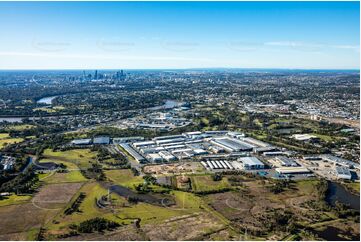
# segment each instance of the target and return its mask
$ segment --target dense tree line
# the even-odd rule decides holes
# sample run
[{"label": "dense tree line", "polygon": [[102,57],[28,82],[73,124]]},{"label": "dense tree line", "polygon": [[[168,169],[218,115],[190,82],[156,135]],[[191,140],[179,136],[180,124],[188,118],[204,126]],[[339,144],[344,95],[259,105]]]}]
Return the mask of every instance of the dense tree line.
[{"label": "dense tree line", "polygon": [[82,222],[78,225],[72,225],[71,227],[72,229],[76,229],[79,233],[91,233],[96,231],[97,232],[102,232],[105,230],[112,230],[120,226],[120,224],[116,222],[103,218],[96,217]]},{"label": "dense tree line", "polygon": [[1,184],[0,188],[0,192],[15,192],[16,194],[27,193],[31,193],[35,191],[35,185],[38,181],[38,177],[31,168],[28,170],[18,175],[13,179],[2,184]]}]

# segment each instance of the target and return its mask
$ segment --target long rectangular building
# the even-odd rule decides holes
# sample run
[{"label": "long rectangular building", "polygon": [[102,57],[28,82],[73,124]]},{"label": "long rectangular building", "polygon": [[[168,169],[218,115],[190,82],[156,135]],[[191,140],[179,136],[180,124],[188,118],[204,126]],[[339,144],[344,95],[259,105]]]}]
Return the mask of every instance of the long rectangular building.
[{"label": "long rectangular building", "polygon": [[310,173],[310,172],[307,168],[303,167],[282,167],[280,168],[276,168],[275,170],[280,174],[301,174]]},{"label": "long rectangular building", "polygon": [[142,156],[131,147],[128,144],[124,143],[120,143],[119,145],[131,155],[136,161],[140,162],[140,163],[145,161],[145,158]]},{"label": "long rectangular building", "polygon": [[338,166],[337,165],[335,169],[336,173],[337,179],[350,180],[351,180],[352,176],[350,170],[346,167]]},{"label": "long rectangular building", "polygon": [[211,141],[211,143],[220,147],[230,152],[249,151],[251,151],[253,147],[250,145],[244,142],[236,140],[232,138],[224,137],[220,138],[217,138]]},{"label": "long rectangular building", "polygon": [[243,157],[238,160],[242,163],[243,168],[246,170],[260,169],[264,169],[265,167],[264,163],[263,163],[258,159],[255,157]]}]

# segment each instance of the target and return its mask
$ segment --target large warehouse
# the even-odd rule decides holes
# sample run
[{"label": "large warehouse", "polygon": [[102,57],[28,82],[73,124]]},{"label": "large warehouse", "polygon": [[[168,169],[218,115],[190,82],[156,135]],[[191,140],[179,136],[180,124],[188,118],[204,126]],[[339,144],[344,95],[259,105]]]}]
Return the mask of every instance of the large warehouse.
[{"label": "large warehouse", "polygon": [[247,170],[260,169],[264,169],[265,167],[264,163],[263,163],[258,159],[255,157],[243,157],[238,160],[241,162],[243,169]]},{"label": "large warehouse", "polygon": [[253,147],[252,145],[246,143],[239,140],[234,139],[234,138],[223,137],[221,138],[217,138],[211,141],[211,143],[224,149],[230,152],[248,151],[252,151]]},{"label": "large warehouse", "polygon": [[346,167],[338,166],[337,165],[335,169],[336,173],[337,179],[350,180],[351,180],[352,176],[350,170]]},{"label": "large warehouse", "polygon": [[280,174],[303,174],[310,173],[310,172],[307,168],[303,167],[282,167],[280,168],[276,168],[275,170]]}]

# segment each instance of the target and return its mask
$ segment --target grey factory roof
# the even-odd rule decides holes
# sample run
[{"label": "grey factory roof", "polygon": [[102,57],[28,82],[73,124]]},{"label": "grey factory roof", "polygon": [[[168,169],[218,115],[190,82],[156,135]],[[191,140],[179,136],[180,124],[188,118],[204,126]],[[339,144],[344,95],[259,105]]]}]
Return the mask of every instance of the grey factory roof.
[{"label": "grey factory roof", "polygon": [[327,160],[341,165],[345,165],[347,166],[359,168],[360,165],[359,164],[352,161],[335,156],[328,154],[324,154],[319,156],[322,157],[320,158]]},{"label": "grey factory roof", "polygon": [[295,160],[284,156],[278,156],[277,159],[281,162],[283,166],[298,166],[298,165]]},{"label": "grey factory roof", "polygon": [[182,135],[170,135],[168,136],[162,136],[154,137],[153,140],[160,140],[171,139],[184,138],[184,136]]},{"label": "grey factory roof", "polygon": [[259,147],[266,147],[271,145],[267,143],[256,139],[249,137],[245,137],[247,138],[242,138],[243,141],[248,143],[254,146]]},{"label": "grey factory roof", "polygon": [[128,144],[124,143],[120,143],[119,145],[123,148],[131,155],[137,160],[140,161],[144,160],[144,157],[142,156],[131,147]]},{"label": "grey factory roof", "polygon": [[279,151],[279,148],[271,146],[267,146],[269,147],[258,147],[254,148],[254,151],[257,152],[266,152],[275,151]]},{"label": "grey factory roof", "polygon": [[337,175],[342,175],[351,176],[351,173],[349,169],[345,167],[337,166],[336,167],[336,171]]},{"label": "grey factory roof", "polygon": [[109,144],[110,142],[110,138],[105,136],[103,137],[97,137],[93,139],[93,143],[96,144]]},{"label": "grey factory roof", "polygon": [[264,166],[264,165],[258,158],[254,157],[243,157],[239,159],[241,160],[243,164],[250,166]]},{"label": "grey factory roof", "polygon": [[86,145],[91,143],[91,139],[76,139],[75,141],[74,139],[71,143],[75,145]]},{"label": "grey factory roof", "polygon": [[244,142],[229,138],[218,138],[220,139],[215,139],[214,141],[219,144],[223,145],[235,151],[251,149],[252,147],[252,146]]}]

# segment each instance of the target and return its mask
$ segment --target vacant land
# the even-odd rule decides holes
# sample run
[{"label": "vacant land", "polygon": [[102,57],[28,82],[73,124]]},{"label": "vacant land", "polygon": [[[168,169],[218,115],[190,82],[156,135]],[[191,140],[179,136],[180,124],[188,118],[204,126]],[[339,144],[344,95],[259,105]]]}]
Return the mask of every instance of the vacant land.
[{"label": "vacant land", "polygon": [[18,143],[23,141],[23,139],[21,138],[13,138],[9,137],[9,134],[7,133],[0,133],[0,149],[1,149],[8,145]]},{"label": "vacant land", "polygon": [[31,233],[43,226],[43,224],[51,220],[58,212],[62,208],[66,205],[82,184],[72,183],[67,184],[56,184],[43,186],[38,193],[34,196],[32,200],[18,205],[9,205],[0,207],[0,235],[6,238],[10,234],[14,235],[13,239],[17,236],[23,240],[27,239],[27,232]]},{"label": "vacant land", "polygon": [[204,169],[199,162],[187,162],[185,163],[180,162],[176,163],[169,164],[155,165],[148,165],[143,168],[144,172],[148,174],[163,175],[186,174],[184,173],[194,173],[203,171]]},{"label": "vacant land", "polygon": [[22,131],[34,128],[35,127],[36,127],[35,125],[25,124],[18,124],[16,125],[9,125],[5,127],[6,131],[10,131],[13,130],[18,131]]},{"label": "vacant land", "polygon": [[107,178],[115,184],[124,186],[129,188],[134,189],[134,186],[140,184],[144,182],[143,178],[140,176],[134,176],[131,170],[129,169],[125,169],[123,170],[109,170],[105,171],[105,174]]},{"label": "vacant land", "polygon": [[157,240],[155,241],[164,240],[197,240],[202,239],[203,235],[210,234],[224,228],[224,224],[223,224],[207,213],[196,213],[190,215],[178,217],[174,217],[165,221],[162,223],[155,226],[151,225],[147,225],[142,228],[147,237],[151,240]]},{"label": "vacant land", "polygon": [[318,180],[306,180],[293,183],[281,193],[275,194],[271,192],[267,187],[273,185],[267,182],[255,180],[244,182],[242,188],[236,191],[207,195],[205,198],[210,206],[232,222],[233,226],[240,229],[247,229],[248,233],[258,236],[261,235],[265,238],[270,238],[278,240],[285,236],[285,232],[273,230],[268,230],[277,217],[287,216],[285,214],[291,213],[294,220],[310,224],[321,219],[333,219],[333,216],[321,210],[317,211],[310,207],[305,206],[305,202],[309,201],[313,201],[317,202],[319,200],[317,191],[315,186],[318,184]]},{"label": "vacant land", "polygon": [[46,210],[49,209],[57,209],[62,208],[65,204],[69,202],[70,200],[74,195],[80,188],[82,185],[82,183],[68,183],[64,184],[54,184],[44,185],[40,190],[34,197],[32,200],[32,204],[36,207],[41,208]]},{"label": "vacant land", "polygon": [[[59,210],[57,216],[51,221],[50,221],[44,226],[47,230],[46,236],[50,239],[57,239],[57,235],[68,233],[70,230],[68,225],[74,224],[78,224],[83,221],[93,218],[97,217],[101,217],[109,219],[120,223],[124,222],[124,220],[113,214],[110,209],[102,209],[97,206],[96,201],[102,196],[107,195],[107,190],[105,189],[99,184],[95,182],[88,182],[81,187],[78,192],[73,195],[73,198],[77,197],[81,192],[85,194],[84,200],[80,203],[79,210],[69,215],[64,215],[65,206]],[[116,195],[112,193],[112,197],[119,199],[123,199]],[[75,184],[73,183],[66,183],[69,184]]]},{"label": "vacant land", "polygon": [[[10,235],[15,233],[20,236],[21,235],[16,233],[23,233],[35,228],[40,228],[44,222],[52,218],[56,214],[56,210],[45,210],[40,208],[34,207],[32,203],[28,202],[28,203],[17,205],[12,205],[0,207],[0,235],[6,237]],[[11,240],[15,238],[13,236]]]},{"label": "vacant land", "polygon": [[[54,162],[65,162],[67,163],[63,163],[68,166],[69,163],[73,163],[74,164],[81,169],[85,169],[90,167],[91,163],[95,163],[96,161],[96,153],[91,151],[88,149],[78,149],[63,151],[59,151],[55,152],[49,149],[46,149],[43,154],[45,158]],[[67,168],[76,168],[73,166],[69,165],[70,167]]]},{"label": "vacant land", "polygon": [[358,181],[354,182],[344,183],[345,187],[351,191],[352,193],[357,194],[359,195],[360,193],[360,182],[356,182]]},{"label": "vacant land", "polygon": [[79,171],[75,170],[74,171],[70,171],[62,173],[56,172],[49,173],[44,175],[40,178],[39,179],[44,182],[49,184],[60,183],[64,183],[73,182],[77,183],[78,182],[83,182],[88,180],[82,175],[83,174]]},{"label": "vacant land", "polygon": [[2,206],[13,205],[23,203],[30,200],[31,198],[31,196],[27,195],[23,195],[23,196],[12,194],[12,195],[0,198],[0,207]]},{"label": "vacant land", "polygon": [[230,188],[231,186],[228,181],[226,177],[223,177],[222,180],[218,181],[214,181],[210,175],[200,175],[198,176],[190,176],[192,188],[193,191],[198,192],[212,191],[221,190],[226,188]]}]

